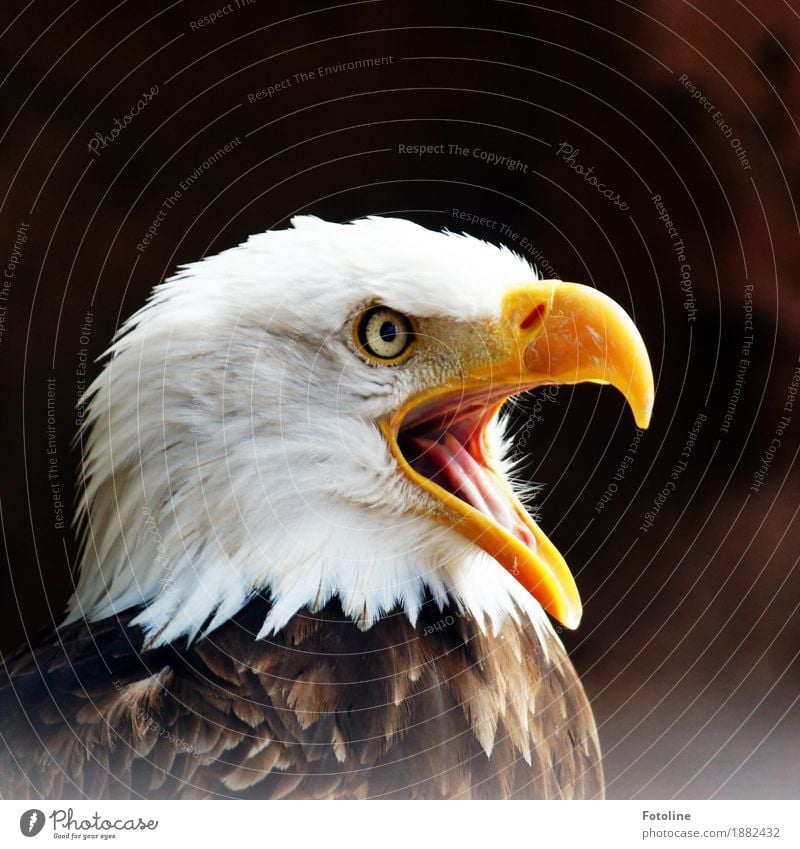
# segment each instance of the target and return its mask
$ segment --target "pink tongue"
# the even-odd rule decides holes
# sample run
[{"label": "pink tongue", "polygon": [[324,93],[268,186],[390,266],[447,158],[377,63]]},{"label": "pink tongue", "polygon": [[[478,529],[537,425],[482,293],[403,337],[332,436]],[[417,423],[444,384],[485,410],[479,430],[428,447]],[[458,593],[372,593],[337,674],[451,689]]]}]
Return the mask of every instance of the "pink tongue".
[{"label": "pink tongue", "polygon": [[446,433],[442,442],[415,436],[414,441],[429,461],[436,465],[449,486],[444,487],[476,509],[493,519],[531,549],[536,549],[536,543],[530,531],[520,520],[510,506],[506,498],[486,471],[459,442],[452,434]]}]

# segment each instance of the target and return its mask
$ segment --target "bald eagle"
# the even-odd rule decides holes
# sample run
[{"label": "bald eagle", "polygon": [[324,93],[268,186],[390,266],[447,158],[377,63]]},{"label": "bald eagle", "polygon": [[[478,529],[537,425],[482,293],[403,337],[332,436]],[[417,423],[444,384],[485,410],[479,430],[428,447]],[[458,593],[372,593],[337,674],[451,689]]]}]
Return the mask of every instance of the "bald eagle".
[{"label": "bald eagle", "polygon": [[431,231],[405,220],[374,217],[341,225],[306,216],[200,262],[184,266],[121,328],[86,399],[77,512],[81,544],[79,575],[63,623],[5,660],[0,685],[0,793],[7,798],[396,798],[601,797],[604,781],[595,725],[583,688],[549,619],[576,628],[582,609],[574,581],[562,557],[522,504],[527,495],[514,483],[502,408],[508,397],[540,386],[588,381],[612,384],[625,394],[639,427],[647,427],[653,402],[652,372],[641,336],[622,308],[592,287],[538,278],[529,263],[509,250],[463,235]]}]

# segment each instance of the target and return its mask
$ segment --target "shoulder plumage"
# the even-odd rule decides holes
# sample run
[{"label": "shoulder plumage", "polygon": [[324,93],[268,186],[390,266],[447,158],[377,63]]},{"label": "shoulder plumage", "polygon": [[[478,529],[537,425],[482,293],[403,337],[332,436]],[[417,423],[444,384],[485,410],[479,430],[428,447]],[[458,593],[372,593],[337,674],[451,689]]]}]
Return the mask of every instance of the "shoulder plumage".
[{"label": "shoulder plumage", "polygon": [[142,632],[126,619],[71,625],[7,661],[0,693],[2,739],[7,751],[0,756],[1,793],[5,798],[35,797],[285,798],[435,798],[564,797],[601,795],[602,784],[594,725],[580,684],[557,640],[545,652],[533,628],[510,623],[496,638],[484,632],[472,618],[428,599],[416,628],[397,610],[364,633],[332,602],[319,612],[298,614],[280,633],[268,639],[255,639],[268,602],[258,598],[229,622],[194,644],[142,651]]}]

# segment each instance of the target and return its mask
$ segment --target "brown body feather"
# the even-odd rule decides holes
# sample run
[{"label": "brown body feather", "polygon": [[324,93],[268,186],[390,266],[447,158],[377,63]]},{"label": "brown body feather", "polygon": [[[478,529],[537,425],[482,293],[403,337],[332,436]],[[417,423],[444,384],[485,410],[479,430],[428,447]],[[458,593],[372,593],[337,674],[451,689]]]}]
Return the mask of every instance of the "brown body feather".
[{"label": "brown body feather", "polygon": [[228,623],[191,644],[143,651],[141,630],[127,624],[133,616],[68,626],[6,661],[0,686],[0,796],[6,798],[519,798],[598,798],[604,789],[594,720],[578,677],[556,638],[541,646],[534,628],[509,622],[497,637],[483,633],[472,618],[427,601],[416,627],[397,611],[364,632],[343,615],[338,603],[296,617],[274,638],[255,640],[269,603],[257,598]]}]

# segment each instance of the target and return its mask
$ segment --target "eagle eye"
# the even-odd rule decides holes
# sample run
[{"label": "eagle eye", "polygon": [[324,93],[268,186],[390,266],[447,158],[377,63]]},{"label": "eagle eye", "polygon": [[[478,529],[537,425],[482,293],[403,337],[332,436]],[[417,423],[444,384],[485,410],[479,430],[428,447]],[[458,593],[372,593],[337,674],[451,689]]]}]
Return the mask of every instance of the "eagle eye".
[{"label": "eagle eye", "polygon": [[415,339],[414,329],[409,318],[393,309],[382,305],[378,305],[369,308],[359,315],[354,325],[354,340],[359,351],[370,361],[387,365],[395,364],[403,361],[410,355]]}]

